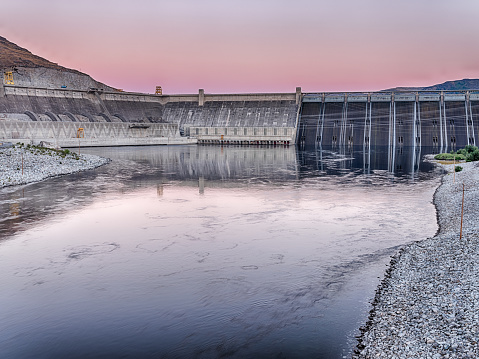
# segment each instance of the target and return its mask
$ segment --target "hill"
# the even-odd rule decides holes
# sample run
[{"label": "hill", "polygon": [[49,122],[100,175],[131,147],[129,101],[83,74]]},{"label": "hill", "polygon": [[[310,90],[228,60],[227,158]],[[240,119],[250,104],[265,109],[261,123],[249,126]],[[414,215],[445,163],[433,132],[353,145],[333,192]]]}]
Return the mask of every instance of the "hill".
[{"label": "hill", "polygon": [[445,82],[441,84],[430,86],[423,89],[427,90],[442,90],[446,91],[463,90],[478,90],[479,88],[479,79],[461,79],[463,80],[449,81]]},{"label": "hill", "polygon": [[479,79],[461,79],[463,80],[447,81],[443,83],[425,87],[398,87],[390,89],[384,90],[382,91],[394,91],[399,92],[403,91],[410,92],[427,90],[434,91],[454,91],[475,90],[479,90]]},{"label": "hill", "polygon": [[80,72],[75,70],[66,68],[33,54],[28,50],[17,45],[0,36],[0,69],[5,69],[19,67],[36,68],[40,67],[53,69],[63,71],[67,71],[81,74]]},{"label": "hill", "polygon": [[29,51],[9,41],[5,37],[0,37],[0,71],[13,71],[13,76],[14,84],[20,86],[28,86],[54,89],[57,88],[64,88],[86,90],[90,88],[98,88],[113,92],[115,89],[100,82],[94,80],[90,76],[79,71],[61,66],[39,56],[33,54]]}]

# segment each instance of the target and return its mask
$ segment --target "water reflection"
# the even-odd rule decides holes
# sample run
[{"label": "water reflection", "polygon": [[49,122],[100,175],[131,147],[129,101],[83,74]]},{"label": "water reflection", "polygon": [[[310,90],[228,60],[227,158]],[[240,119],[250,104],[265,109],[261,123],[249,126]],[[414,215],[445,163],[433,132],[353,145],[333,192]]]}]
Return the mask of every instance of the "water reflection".
[{"label": "water reflection", "polygon": [[[29,225],[52,214],[66,211],[91,202],[97,197],[107,193],[126,193],[132,189],[153,186],[157,187],[160,197],[166,185],[179,181],[181,186],[196,186],[200,194],[205,194],[205,188],[246,186],[270,184],[278,186],[306,179],[330,180],[334,175],[334,180],[346,184],[371,183],[372,178],[358,175],[373,175],[376,180],[401,181],[427,178],[433,176],[434,167],[431,163],[419,161],[420,153],[415,155],[413,148],[401,148],[399,153],[393,159],[387,155],[387,148],[374,148],[367,151],[363,148],[350,148],[336,153],[337,148],[319,148],[315,150],[298,151],[293,147],[253,148],[249,147],[174,146],[176,147],[155,147],[84,149],[85,153],[97,154],[114,159],[112,163],[99,169],[48,180],[48,187],[44,182],[0,190],[0,211],[5,214],[0,221],[0,238],[4,238]],[[388,171],[388,176],[383,176],[384,171]]]},{"label": "water reflection", "polygon": [[434,153],[434,148],[429,148],[399,147],[393,150],[387,146],[378,146],[370,148],[361,146],[359,147],[325,147],[319,146],[315,149],[311,149],[302,151],[298,151],[298,161],[300,164],[300,176],[337,175],[352,171],[356,173],[369,174],[380,171],[387,171],[393,178],[403,178],[406,176],[413,180],[418,178],[434,170],[434,165],[429,162],[425,162],[421,160],[424,154]]},{"label": "water reflection", "polygon": [[330,150],[297,152],[294,148],[180,147],[102,148],[81,150],[113,158],[109,165],[91,171],[0,191],[1,221],[0,276],[0,354],[5,357],[129,356],[134,357],[307,357],[334,358],[349,354],[357,328],[364,322],[377,283],[391,254],[400,244],[435,234],[435,210],[430,202],[439,174],[424,162],[392,172],[387,152],[371,151],[366,162],[363,149],[340,153]]}]

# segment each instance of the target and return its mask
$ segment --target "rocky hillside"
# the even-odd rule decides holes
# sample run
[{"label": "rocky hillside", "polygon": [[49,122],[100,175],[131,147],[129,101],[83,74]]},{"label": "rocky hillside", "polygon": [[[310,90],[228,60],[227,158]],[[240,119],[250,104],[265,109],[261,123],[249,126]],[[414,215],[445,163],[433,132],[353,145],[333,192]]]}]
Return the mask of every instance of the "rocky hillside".
[{"label": "rocky hillside", "polygon": [[3,37],[0,37],[0,70],[5,71],[13,71],[14,85],[47,88],[64,88],[85,90],[92,87],[102,89],[108,91],[115,91],[115,89],[93,79],[88,75],[76,70],[63,67],[34,54],[27,50],[9,41]]},{"label": "rocky hillside", "polygon": [[67,71],[82,74],[78,71],[66,68],[33,54],[29,51],[9,41],[5,38],[0,36],[0,69],[19,67],[36,68],[40,67],[53,69],[61,71]]}]

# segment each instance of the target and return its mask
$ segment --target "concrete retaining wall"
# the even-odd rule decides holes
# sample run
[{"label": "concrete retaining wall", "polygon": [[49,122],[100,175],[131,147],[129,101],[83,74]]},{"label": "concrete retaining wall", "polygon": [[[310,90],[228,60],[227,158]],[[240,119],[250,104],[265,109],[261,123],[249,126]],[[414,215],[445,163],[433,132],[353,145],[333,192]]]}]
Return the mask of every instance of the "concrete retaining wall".
[{"label": "concrete retaining wall", "polygon": [[[42,141],[47,141],[63,146],[78,146],[79,142],[84,146],[109,146],[132,145],[173,144],[185,144],[196,143],[196,139],[191,139],[179,136],[178,127],[176,124],[151,124],[148,128],[135,127],[135,124],[121,123],[59,122],[0,120],[0,138],[5,141],[31,143],[36,144]],[[78,138],[79,135],[83,137]]]}]

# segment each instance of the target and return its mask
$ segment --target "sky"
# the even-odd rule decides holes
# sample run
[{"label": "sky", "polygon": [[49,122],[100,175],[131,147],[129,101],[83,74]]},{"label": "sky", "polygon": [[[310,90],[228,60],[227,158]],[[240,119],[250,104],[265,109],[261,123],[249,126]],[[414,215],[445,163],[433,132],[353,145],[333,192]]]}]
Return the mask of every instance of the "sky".
[{"label": "sky", "polygon": [[165,94],[197,93],[201,87],[208,93],[292,92],[299,86],[305,92],[354,91],[374,91],[399,86],[424,86],[466,78],[479,78],[479,0],[469,0],[246,0],[1,0],[2,15],[0,35],[35,54],[66,67],[77,69],[108,85],[128,91],[154,93],[156,86],[161,86]]}]

